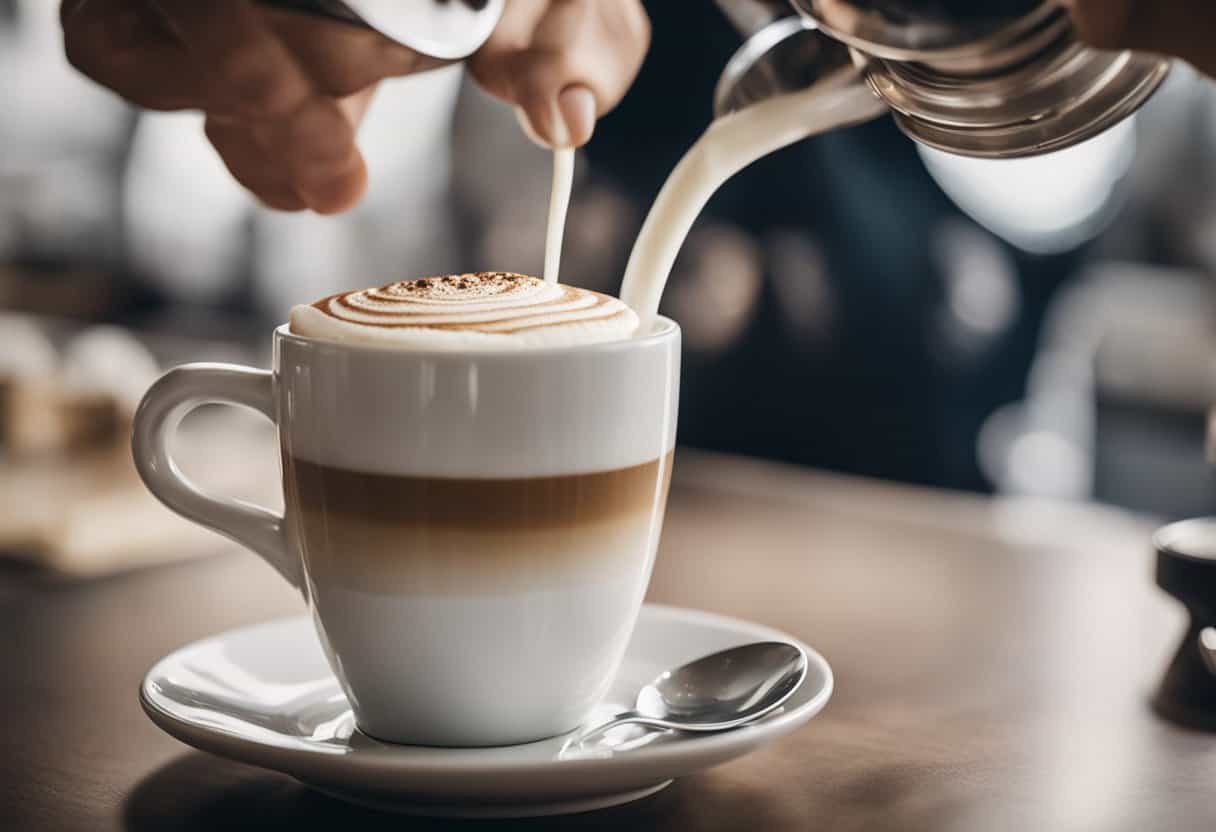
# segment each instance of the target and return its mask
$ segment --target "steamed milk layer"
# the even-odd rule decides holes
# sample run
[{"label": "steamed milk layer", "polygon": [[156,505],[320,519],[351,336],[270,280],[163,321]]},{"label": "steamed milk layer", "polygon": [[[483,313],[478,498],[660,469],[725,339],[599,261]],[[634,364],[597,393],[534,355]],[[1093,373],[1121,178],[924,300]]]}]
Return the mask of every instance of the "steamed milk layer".
[{"label": "steamed milk layer", "polygon": [[344,343],[368,343],[407,349],[485,349],[508,350],[568,346],[618,340],[632,336],[639,326],[636,314],[620,300],[594,292],[507,272],[483,272],[398,282],[381,287],[334,295],[307,306],[297,306],[291,313],[292,333]]},{"label": "steamed milk layer", "polygon": [[[573,729],[602,697],[626,647],[648,581],[660,530],[674,443],[678,345],[597,351],[596,342],[630,338],[637,318],[617,300],[513,275],[485,274],[433,279],[337,296],[293,312],[291,333],[309,337],[280,343],[280,372],[295,379],[282,406],[294,410],[291,432],[282,439],[288,514],[308,569],[310,599],[324,645],[366,732],[380,738],[426,744],[512,744]],[[351,358],[350,344],[375,346]]]}]

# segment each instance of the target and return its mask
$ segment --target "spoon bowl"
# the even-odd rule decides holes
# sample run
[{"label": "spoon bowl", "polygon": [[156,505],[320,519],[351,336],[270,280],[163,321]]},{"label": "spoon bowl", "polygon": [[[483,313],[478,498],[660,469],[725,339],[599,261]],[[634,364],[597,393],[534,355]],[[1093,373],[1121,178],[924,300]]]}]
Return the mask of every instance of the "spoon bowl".
[{"label": "spoon bowl", "polygon": [[634,709],[584,731],[576,740],[580,743],[621,725],[638,724],[658,729],[697,732],[718,732],[740,727],[763,717],[782,705],[801,685],[807,673],[807,658],[801,649],[785,642],[756,642],[708,655],[661,674],[639,692]]}]

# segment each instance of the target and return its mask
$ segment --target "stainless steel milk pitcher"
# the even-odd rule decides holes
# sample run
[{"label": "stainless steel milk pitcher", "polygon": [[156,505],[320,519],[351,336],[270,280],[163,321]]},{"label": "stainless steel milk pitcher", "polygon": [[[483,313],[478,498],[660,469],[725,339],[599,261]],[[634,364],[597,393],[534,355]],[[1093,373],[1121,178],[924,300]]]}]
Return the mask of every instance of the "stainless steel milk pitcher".
[{"label": "stainless steel milk pitcher", "polygon": [[1158,56],[1128,52],[1104,52],[1087,47],[1078,40],[1067,11],[1053,0],[716,0],[747,39],[723,72],[714,101],[719,116],[777,94],[815,86],[850,84],[859,96],[876,96],[891,112],[902,131],[920,143],[949,152],[974,157],[1011,158],[1036,155],[1068,147],[1094,137],[1139,109],[1167,77],[1171,61]]}]

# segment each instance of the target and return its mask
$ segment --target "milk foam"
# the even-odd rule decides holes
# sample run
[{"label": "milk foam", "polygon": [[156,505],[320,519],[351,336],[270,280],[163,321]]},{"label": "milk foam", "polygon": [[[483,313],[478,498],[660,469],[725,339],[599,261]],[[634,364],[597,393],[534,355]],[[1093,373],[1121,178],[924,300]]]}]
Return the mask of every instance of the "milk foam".
[{"label": "milk foam", "polygon": [[291,310],[290,327],[294,334],[344,343],[369,343],[408,349],[516,349],[571,346],[627,339],[637,331],[638,316],[620,300],[587,290],[507,272],[481,272],[399,282],[380,287],[339,294]]}]

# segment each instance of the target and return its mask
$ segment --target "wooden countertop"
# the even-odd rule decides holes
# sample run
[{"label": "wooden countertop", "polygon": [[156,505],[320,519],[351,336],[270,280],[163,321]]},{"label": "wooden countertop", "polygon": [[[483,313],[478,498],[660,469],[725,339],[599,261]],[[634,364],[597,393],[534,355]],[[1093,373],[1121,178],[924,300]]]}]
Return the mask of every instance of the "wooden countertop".
[{"label": "wooden countertop", "polygon": [[[824,713],[794,735],[746,758],[693,777],[639,804],[573,817],[488,825],[502,829],[824,830],[1212,830],[1216,825],[1216,736],[1188,733],[1156,719],[1145,704],[1184,621],[1181,613],[1152,583],[1151,522],[1097,507],[981,498],[864,481],[747,460],[681,451],[651,597],[658,601],[740,616],[788,630],[818,648],[835,667],[838,691]],[[291,779],[192,751],[156,730],[137,706],[136,687],[147,668],[164,653],[204,634],[301,610],[302,603],[265,565],[250,555],[233,553],[86,582],[47,581],[11,574],[0,578],[0,709],[0,830],[433,829],[483,828],[487,825],[423,821],[371,813],[312,793]]]}]

